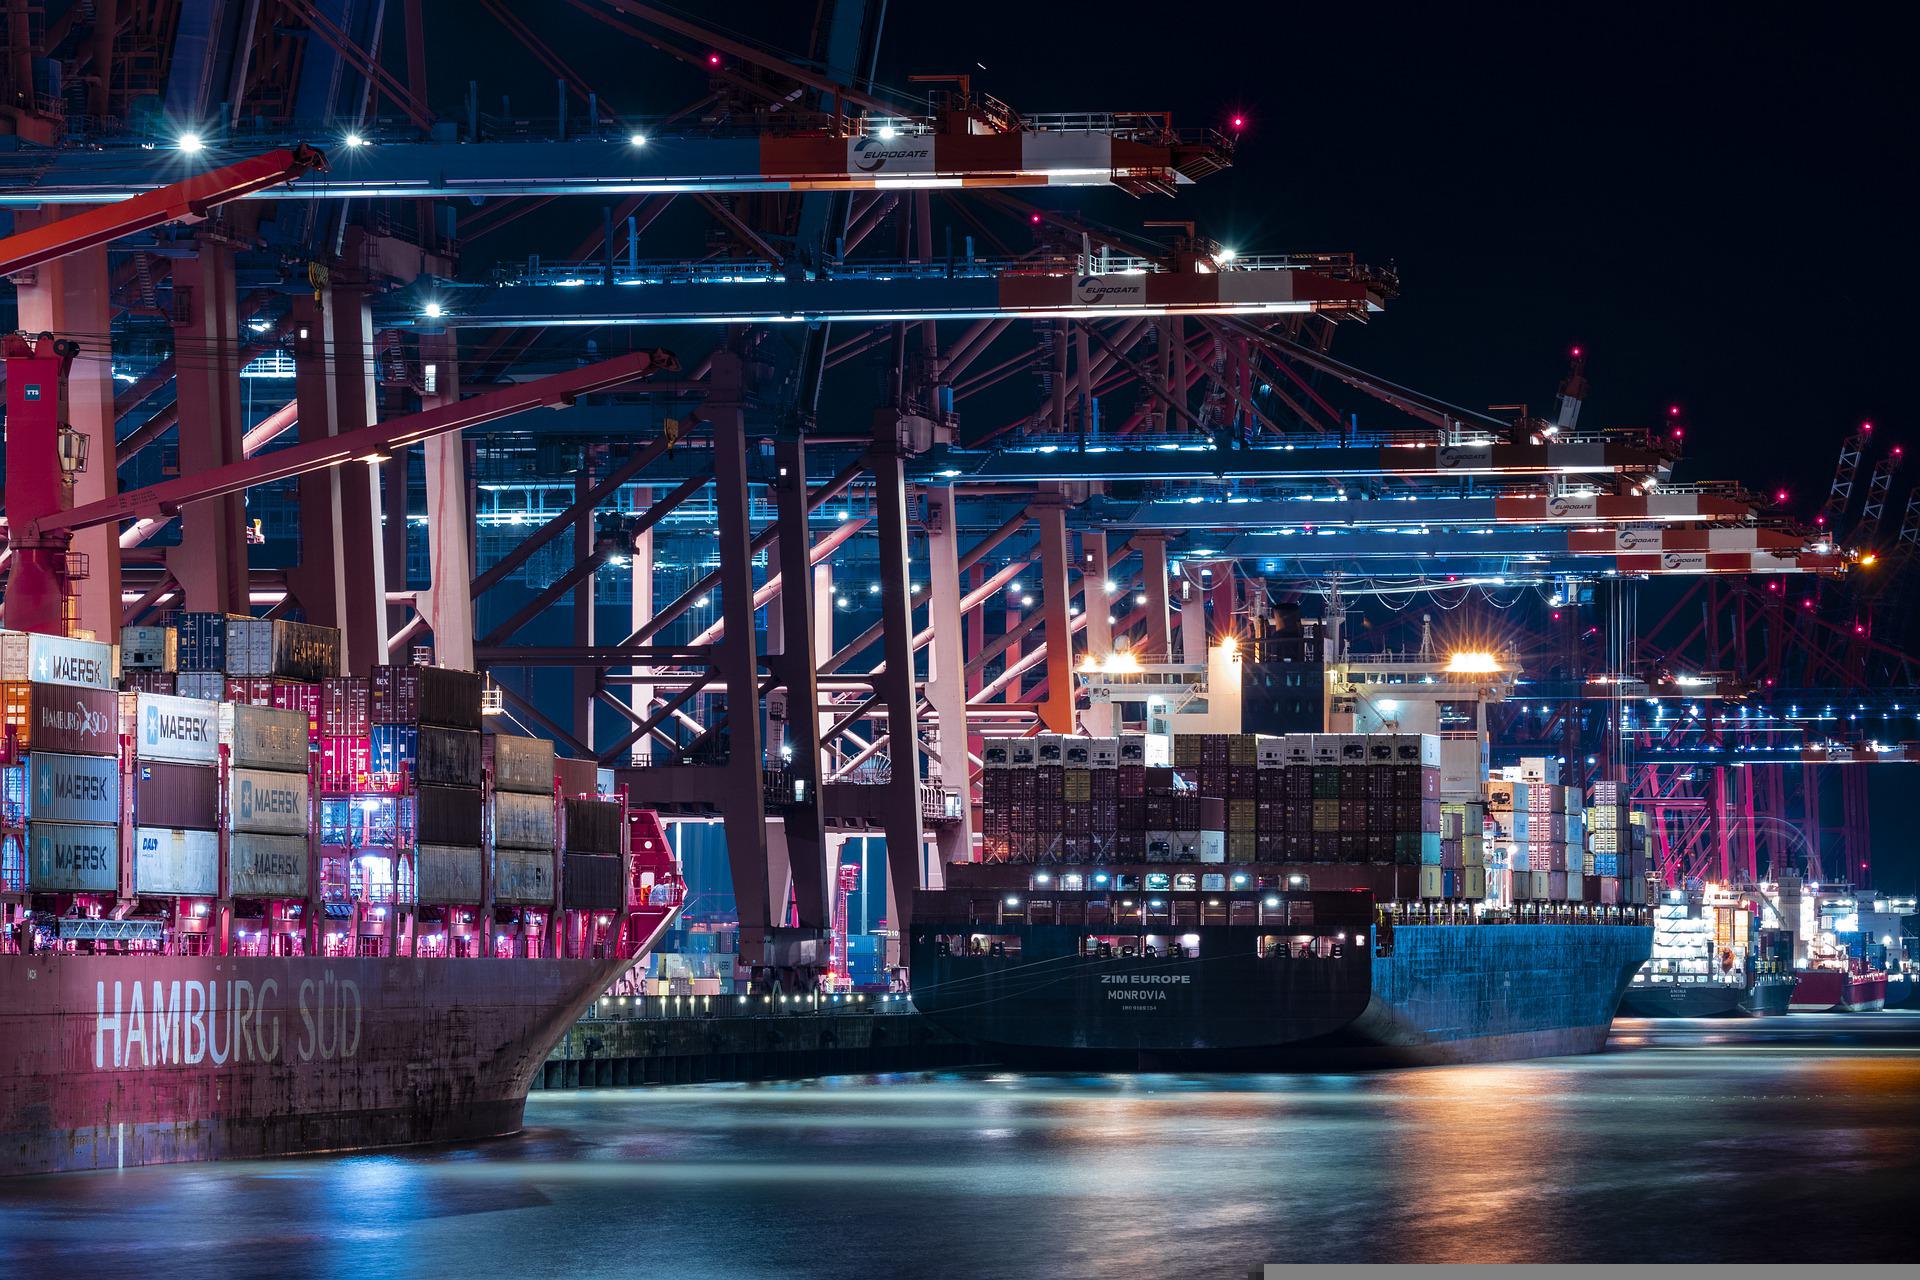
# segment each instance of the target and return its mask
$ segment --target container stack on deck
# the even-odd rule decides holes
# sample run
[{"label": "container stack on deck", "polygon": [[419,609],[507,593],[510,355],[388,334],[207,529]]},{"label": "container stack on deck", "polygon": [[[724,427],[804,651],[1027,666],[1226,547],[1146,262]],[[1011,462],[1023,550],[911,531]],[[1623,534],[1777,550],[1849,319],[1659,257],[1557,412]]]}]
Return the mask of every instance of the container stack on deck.
[{"label": "container stack on deck", "polygon": [[555,892],[555,756],[552,743],[544,739],[492,735],[487,748],[493,769],[494,785],[493,841],[496,901],[523,905],[552,906]]},{"label": "container stack on deck", "polygon": [[0,715],[5,721],[5,776],[0,785],[6,803],[4,849],[0,849],[0,887],[10,891],[111,891],[117,884],[121,864],[117,825],[121,815],[117,694],[114,690],[117,660],[111,644],[21,633],[0,633]]}]

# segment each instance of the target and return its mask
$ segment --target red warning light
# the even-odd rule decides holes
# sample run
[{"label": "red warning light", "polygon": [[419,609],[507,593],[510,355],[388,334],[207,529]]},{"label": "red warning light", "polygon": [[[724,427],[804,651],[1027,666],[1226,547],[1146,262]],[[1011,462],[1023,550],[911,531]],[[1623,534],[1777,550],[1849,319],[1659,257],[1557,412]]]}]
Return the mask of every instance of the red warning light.
[{"label": "red warning light", "polygon": [[721,56],[717,52],[708,54],[707,62],[710,67],[719,67],[721,64]]},{"label": "red warning light", "polygon": [[1039,225],[1042,221],[1042,216],[1038,212],[1030,215],[1030,223],[1034,225]]},{"label": "red warning light", "polygon": [[1234,114],[1230,120],[1230,127],[1236,131],[1245,129],[1246,124],[1246,119],[1244,115],[1240,114]]},{"label": "red warning light", "polygon": [[1675,405],[1669,407],[1669,416],[1678,416],[1680,412],[1679,406]]},{"label": "red warning light", "polygon": [[1775,501],[1781,503],[1785,503],[1788,499],[1788,490],[1781,489],[1776,492]]},{"label": "red warning light", "polygon": [[1873,429],[1873,424],[1870,422],[1863,422],[1862,424],[1861,431],[1870,433]]},{"label": "red warning light", "polygon": [[1893,446],[1891,450],[1892,454],[1897,457],[1902,455],[1903,451],[1901,446]]},{"label": "red warning light", "polygon": [[1582,356],[1582,348],[1578,346],[1574,346],[1571,350],[1571,357],[1578,358]]}]

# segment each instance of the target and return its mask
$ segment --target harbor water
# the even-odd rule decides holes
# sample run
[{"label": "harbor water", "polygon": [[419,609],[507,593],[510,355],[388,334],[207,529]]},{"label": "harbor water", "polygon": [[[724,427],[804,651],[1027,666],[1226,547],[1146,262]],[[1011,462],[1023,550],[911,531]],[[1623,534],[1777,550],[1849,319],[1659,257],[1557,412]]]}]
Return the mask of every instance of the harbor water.
[{"label": "harbor water", "polygon": [[1278,1076],[1049,1076],[981,1072],[533,1094],[521,1136],[463,1147],[0,1180],[0,1274],[552,1275],[793,1276],[1243,1276],[1259,1262],[1775,1261],[1829,1264],[1915,1256],[1920,1243],[1920,1012],[1725,1021],[1617,1021],[1608,1052],[1596,1056],[1417,1070]]}]

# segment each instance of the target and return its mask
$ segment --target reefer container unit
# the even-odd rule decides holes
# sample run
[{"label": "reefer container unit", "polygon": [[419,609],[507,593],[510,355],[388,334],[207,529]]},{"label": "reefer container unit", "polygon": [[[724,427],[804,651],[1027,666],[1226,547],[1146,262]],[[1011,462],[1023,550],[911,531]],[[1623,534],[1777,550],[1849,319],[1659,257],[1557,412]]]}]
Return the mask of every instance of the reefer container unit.
[{"label": "reefer container unit", "polygon": [[115,892],[118,888],[119,856],[119,828],[112,824],[89,825],[51,822],[32,822],[28,828],[28,890],[36,892]]},{"label": "reefer container unit", "polygon": [[229,771],[228,814],[233,832],[297,835],[308,831],[308,777],[303,774],[236,768]]},{"label": "reefer container unit", "polygon": [[617,855],[623,851],[621,827],[621,808],[617,803],[567,796],[564,801],[566,824],[565,844],[569,852]]},{"label": "reefer container unit", "polygon": [[563,863],[565,905],[570,909],[616,911],[623,909],[625,904],[625,888],[622,859],[612,856],[567,853]]},{"label": "reefer container unit", "polygon": [[422,843],[416,851],[417,897],[422,905],[477,905],[482,899],[482,871],[481,852],[478,848]]},{"label": "reefer container unit", "polygon": [[34,748],[78,754],[114,755],[118,751],[118,694],[111,690],[27,682],[0,683],[0,715],[20,750]]},{"label": "reefer container unit", "polygon": [[551,851],[555,846],[554,806],[552,796],[496,791],[494,795],[494,844],[496,848],[514,848]]},{"label": "reefer container unit", "polygon": [[120,636],[122,675],[138,670],[173,673],[177,665],[177,634],[172,628],[147,626],[137,627],[122,627]]},{"label": "reefer container unit", "polygon": [[137,761],[134,767],[134,817],[137,824],[144,827],[214,830],[218,817],[218,770],[212,766],[154,761]]},{"label": "reefer container unit", "polygon": [[229,893],[236,897],[268,899],[306,897],[309,885],[309,854],[306,836],[235,832],[229,839]]},{"label": "reefer container unit", "polygon": [[135,892],[142,895],[159,896],[218,897],[218,835],[214,831],[175,829],[141,825],[135,832]]},{"label": "reefer container unit", "polygon": [[217,764],[220,735],[220,708],[217,702],[142,692],[135,699],[135,731],[136,753],[141,759],[200,764]]},{"label": "reefer container unit", "polygon": [[479,846],[482,838],[483,820],[481,794],[477,789],[451,787],[421,786],[416,789],[416,839],[420,845]]},{"label": "reefer container unit", "polygon": [[496,791],[523,792],[550,796],[553,790],[555,753],[552,742],[546,739],[497,734],[489,734],[485,741],[486,758],[493,766],[493,783]]}]

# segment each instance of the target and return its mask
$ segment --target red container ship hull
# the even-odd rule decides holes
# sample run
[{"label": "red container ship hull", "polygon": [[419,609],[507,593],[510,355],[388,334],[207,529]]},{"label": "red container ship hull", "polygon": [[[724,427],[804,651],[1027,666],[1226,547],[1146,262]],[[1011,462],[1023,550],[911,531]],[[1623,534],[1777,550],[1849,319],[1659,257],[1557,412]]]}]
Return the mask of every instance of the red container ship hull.
[{"label": "red container ship hull", "polygon": [[1797,1012],[1861,1012],[1878,1010],[1884,1007],[1886,998],[1886,976],[1880,972],[1853,973],[1836,970],[1808,970],[1800,973],[1798,983],[1792,995],[1790,1008]]},{"label": "red container ship hull", "polygon": [[0,1174],[41,1173],[477,1139],[518,1131],[530,1082],[566,1029],[634,960],[153,957],[41,954],[0,956]]}]

